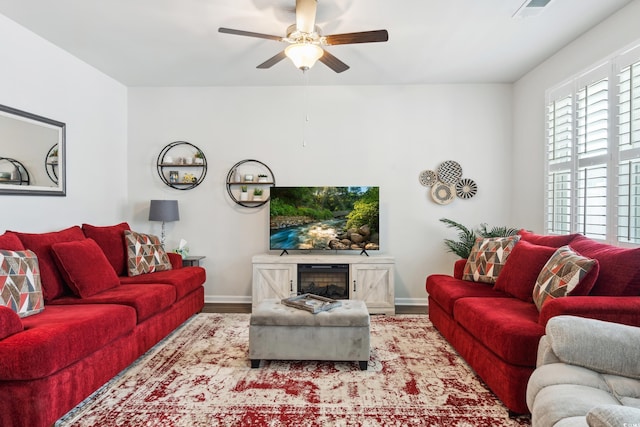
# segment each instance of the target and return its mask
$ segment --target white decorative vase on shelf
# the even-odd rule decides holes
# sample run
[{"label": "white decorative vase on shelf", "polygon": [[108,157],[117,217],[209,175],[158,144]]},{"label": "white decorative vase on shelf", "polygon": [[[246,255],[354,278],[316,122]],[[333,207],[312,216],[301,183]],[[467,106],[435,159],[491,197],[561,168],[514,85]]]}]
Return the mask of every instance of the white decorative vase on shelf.
[{"label": "white decorative vase on shelf", "polygon": [[240,195],[240,200],[243,201],[247,201],[248,199],[248,192],[241,192]]}]

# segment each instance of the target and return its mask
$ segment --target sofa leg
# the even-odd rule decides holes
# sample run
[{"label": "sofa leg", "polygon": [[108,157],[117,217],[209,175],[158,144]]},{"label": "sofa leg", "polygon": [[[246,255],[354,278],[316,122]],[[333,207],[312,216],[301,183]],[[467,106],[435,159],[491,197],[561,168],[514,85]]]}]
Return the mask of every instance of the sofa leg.
[{"label": "sofa leg", "polygon": [[524,414],[515,412],[511,410],[508,410],[508,417],[511,419],[528,419],[530,418],[530,414]]},{"label": "sofa leg", "polygon": [[367,370],[368,366],[368,361],[361,361],[357,362],[359,363],[360,370],[364,370],[363,371]]},{"label": "sofa leg", "polygon": [[260,359],[251,359],[251,368],[258,368],[260,364]]}]

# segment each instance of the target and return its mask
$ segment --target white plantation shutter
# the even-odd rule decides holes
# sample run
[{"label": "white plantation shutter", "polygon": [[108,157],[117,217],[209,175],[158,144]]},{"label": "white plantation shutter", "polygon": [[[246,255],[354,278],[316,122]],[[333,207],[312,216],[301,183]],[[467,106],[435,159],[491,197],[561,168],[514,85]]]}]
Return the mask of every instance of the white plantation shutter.
[{"label": "white plantation shutter", "polygon": [[[583,87],[578,88],[576,96],[576,146],[577,150],[576,177],[576,231],[589,237],[604,240],[607,236],[607,177],[609,113],[609,78],[602,78]],[[599,69],[595,74],[599,74],[603,71]]]},{"label": "white plantation shutter", "polygon": [[640,244],[640,61],[629,63],[629,59],[636,59],[638,49],[631,50],[631,55],[622,55],[618,62],[617,83],[618,96],[617,105],[618,182],[617,219],[617,238],[619,242],[625,243]]},{"label": "white plantation shutter", "polygon": [[546,232],[552,234],[565,234],[577,232],[593,238],[621,245],[640,245],[640,43],[631,48],[620,52],[607,61],[547,92],[546,112],[547,128],[547,142],[545,216]]},{"label": "white plantation shutter", "polygon": [[547,166],[548,172],[546,204],[546,225],[548,233],[561,234],[568,234],[571,230],[571,192],[572,184],[571,175],[573,120],[573,96],[562,93],[559,99],[549,102],[547,106]]}]

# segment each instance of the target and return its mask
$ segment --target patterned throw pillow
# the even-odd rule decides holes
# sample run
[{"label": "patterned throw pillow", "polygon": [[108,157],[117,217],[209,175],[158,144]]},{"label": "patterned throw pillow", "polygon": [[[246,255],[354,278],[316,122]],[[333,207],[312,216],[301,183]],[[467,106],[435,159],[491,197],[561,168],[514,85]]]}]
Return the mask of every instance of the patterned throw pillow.
[{"label": "patterned throw pillow", "polygon": [[467,260],[463,273],[463,280],[490,283],[495,283],[500,272],[504,266],[511,251],[516,244],[520,240],[520,236],[516,236],[492,238],[478,238],[475,243]]},{"label": "patterned throw pillow", "polygon": [[569,246],[564,246],[557,249],[553,255],[547,262],[538,276],[533,292],[533,299],[539,311],[545,302],[552,299],[569,295],[587,295],[594,284],[599,270],[599,265],[597,260],[588,258],[578,254],[572,250]]},{"label": "patterned throw pillow", "polygon": [[21,317],[25,317],[36,314],[44,310],[44,302],[41,284],[38,260],[34,252],[29,250],[23,251],[18,251],[0,250],[0,305],[7,306],[17,313]]},{"label": "patterned throw pillow", "polygon": [[160,240],[157,236],[139,233],[128,230],[124,231],[127,254],[128,276],[132,276],[166,270],[171,270],[172,267],[169,259],[161,244]]}]

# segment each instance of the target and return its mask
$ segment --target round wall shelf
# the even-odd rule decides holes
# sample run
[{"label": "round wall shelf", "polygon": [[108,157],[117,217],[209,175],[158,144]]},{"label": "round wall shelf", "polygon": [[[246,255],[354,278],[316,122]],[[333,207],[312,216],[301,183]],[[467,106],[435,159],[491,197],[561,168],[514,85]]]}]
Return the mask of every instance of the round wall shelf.
[{"label": "round wall shelf", "polygon": [[47,152],[45,158],[45,169],[47,174],[49,178],[53,183],[58,184],[58,176],[57,172],[59,159],[58,158],[58,144],[54,144]]},{"label": "round wall shelf", "polygon": [[30,176],[25,166],[17,160],[5,157],[0,157],[0,169],[2,176],[0,176],[0,183],[4,184],[21,185],[30,185]]},{"label": "round wall shelf", "polygon": [[[269,201],[268,188],[275,185],[275,177],[271,169],[263,162],[253,159],[247,159],[239,162],[232,166],[227,175],[226,182],[226,187],[230,198],[238,205],[249,208],[256,208],[264,205]],[[255,194],[259,192],[260,196]]]},{"label": "round wall shelf", "polygon": [[168,186],[178,190],[189,190],[194,188],[200,184],[205,178],[207,171],[207,162],[203,152],[197,146],[185,141],[175,141],[164,147],[158,156],[157,161],[157,172],[162,181]]}]

